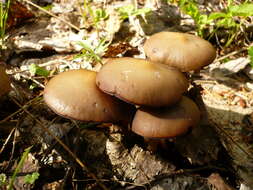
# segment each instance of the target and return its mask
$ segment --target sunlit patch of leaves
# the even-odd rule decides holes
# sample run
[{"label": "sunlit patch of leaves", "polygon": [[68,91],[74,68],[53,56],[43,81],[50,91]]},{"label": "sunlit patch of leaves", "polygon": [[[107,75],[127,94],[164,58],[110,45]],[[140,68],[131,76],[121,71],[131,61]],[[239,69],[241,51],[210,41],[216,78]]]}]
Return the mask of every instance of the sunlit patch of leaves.
[{"label": "sunlit patch of leaves", "polygon": [[[253,16],[253,4],[251,3],[247,3],[247,1],[239,5],[235,5],[233,4],[233,0],[228,1],[227,4],[227,8],[221,12],[215,12],[208,15],[204,13],[201,12],[198,5],[195,0],[179,0],[178,3],[179,6],[182,11],[192,17],[196,25],[197,32],[202,38],[204,35],[204,30],[206,29],[210,26],[212,26],[211,33],[210,37],[211,36],[221,28],[228,29],[229,29],[229,36],[227,40],[226,46],[230,45],[231,43],[239,33],[240,27],[244,25],[244,21],[250,16]],[[240,22],[238,22],[238,17],[240,17]]]}]

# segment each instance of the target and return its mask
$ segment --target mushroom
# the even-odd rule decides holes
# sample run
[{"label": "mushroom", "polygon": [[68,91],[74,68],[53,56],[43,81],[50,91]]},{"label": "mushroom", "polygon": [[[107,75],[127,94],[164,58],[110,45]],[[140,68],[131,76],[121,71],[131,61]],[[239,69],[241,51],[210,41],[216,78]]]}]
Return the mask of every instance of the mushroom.
[{"label": "mushroom", "polygon": [[166,64],[178,68],[183,72],[194,70],[199,70],[203,67],[213,62],[216,56],[216,52],[212,44],[205,40],[197,36],[189,34],[176,32],[160,32],[153,35],[147,40],[144,45],[144,51],[146,55],[151,61]]},{"label": "mushroom", "polygon": [[103,91],[108,94],[113,95],[127,102],[138,105],[143,105],[147,106],[156,107],[167,106],[175,103],[181,99],[183,93],[187,91],[188,86],[188,82],[184,74],[175,68],[162,64],[155,64],[143,59],[131,58],[124,57],[126,58],[117,58],[109,60],[101,69],[97,75],[96,82],[98,87]]},{"label": "mushroom", "polygon": [[68,71],[61,73],[50,80],[47,84],[44,91],[44,99],[47,105],[55,112],[60,115],[64,117],[78,120],[82,121],[105,122],[122,122],[129,121],[133,113],[133,106],[129,105],[124,102],[119,100],[116,98],[104,93],[98,89],[95,82],[96,76],[96,72],[91,71],[83,69],[78,70],[74,70]]},{"label": "mushroom", "polygon": [[184,134],[188,132],[191,128],[196,126],[200,120],[200,112],[196,104],[190,99],[184,96],[179,102],[174,105],[167,107],[157,109],[147,108],[139,108],[136,113],[133,120],[132,125],[132,131],[137,134],[147,139],[157,140],[171,138],[179,136]]},{"label": "mushroom", "polygon": [[11,88],[10,84],[10,80],[8,76],[5,71],[5,68],[1,66],[0,67],[0,97],[9,92]]}]

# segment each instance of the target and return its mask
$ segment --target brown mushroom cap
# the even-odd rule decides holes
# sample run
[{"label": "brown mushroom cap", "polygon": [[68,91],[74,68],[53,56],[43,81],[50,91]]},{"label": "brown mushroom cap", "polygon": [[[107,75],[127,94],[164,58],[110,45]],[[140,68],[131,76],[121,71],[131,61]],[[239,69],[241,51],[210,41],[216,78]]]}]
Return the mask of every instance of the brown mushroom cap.
[{"label": "brown mushroom cap", "polygon": [[213,62],[216,56],[216,52],[213,46],[207,41],[197,36],[189,34],[184,33],[172,32],[161,32],[153,35],[147,40],[144,45],[144,51],[146,55],[151,61],[166,64],[175,67],[179,68],[183,72],[194,70],[198,70],[207,65]]},{"label": "brown mushroom cap", "polygon": [[0,67],[0,97],[10,91],[11,87],[10,84],[10,80],[8,76],[5,71],[5,68],[1,66]]},{"label": "brown mushroom cap", "polygon": [[185,133],[192,127],[196,126],[200,119],[200,112],[196,104],[190,99],[186,97],[182,97],[182,99],[176,104],[172,106],[165,108],[161,109],[141,108],[137,111],[132,123],[132,131],[135,133],[148,138],[166,138],[175,137],[181,135]]},{"label": "brown mushroom cap", "polygon": [[134,104],[141,105],[156,107],[166,106],[172,104],[176,102],[181,98],[183,93],[187,90],[188,86],[188,82],[185,76],[181,72],[176,69],[163,64],[155,64],[143,59],[129,58],[116,58],[110,60],[105,64],[97,75],[96,82],[98,87],[103,91],[107,93],[115,96],[123,100]]},{"label": "brown mushroom cap", "polygon": [[125,103],[115,98],[104,93],[98,89],[95,82],[96,76],[96,72],[90,71],[83,69],[78,70],[73,70],[61,73],[53,78],[47,84],[44,91],[44,99],[46,103],[53,111],[62,116],[68,118],[84,121],[107,122],[129,121],[132,113],[133,113],[132,106]]}]

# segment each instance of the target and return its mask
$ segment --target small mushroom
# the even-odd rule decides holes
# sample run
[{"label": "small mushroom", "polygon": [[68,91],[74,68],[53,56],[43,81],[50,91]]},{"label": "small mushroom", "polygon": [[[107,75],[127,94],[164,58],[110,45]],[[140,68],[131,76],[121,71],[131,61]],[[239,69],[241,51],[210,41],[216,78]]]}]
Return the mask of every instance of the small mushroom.
[{"label": "small mushroom", "polygon": [[184,96],[183,96],[181,100],[176,104],[168,107],[156,109],[148,108],[142,108],[138,109],[134,117],[132,124],[132,131],[137,134],[144,137],[144,138],[153,140],[158,141],[156,140],[171,138],[179,136],[184,134],[188,132],[190,128],[195,127],[198,123],[200,119],[200,112],[196,104],[190,99]]},{"label": "small mushroom", "polygon": [[173,32],[160,32],[153,35],[147,40],[144,45],[144,51],[146,55],[151,61],[166,64],[178,68],[183,72],[194,70],[199,70],[203,67],[213,62],[216,56],[216,52],[212,44],[205,40],[197,36],[185,33]]},{"label": "small mushroom", "polygon": [[5,71],[5,68],[2,66],[0,66],[0,97],[7,93],[11,90],[10,81],[9,77],[8,76]]},{"label": "small mushroom", "polygon": [[78,70],[73,70],[61,73],[50,80],[47,84],[44,91],[44,99],[47,105],[55,112],[60,115],[64,117],[78,120],[82,121],[107,122],[122,122],[129,121],[133,113],[133,106],[127,104],[109,95],[104,93],[98,89],[95,82],[96,76],[96,72],[91,71],[83,69]]},{"label": "small mushroom", "polygon": [[109,60],[101,69],[97,76],[96,81],[97,85],[100,89],[106,93],[113,95],[127,102],[138,105],[142,105],[154,107],[158,107],[171,105],[180,100],[183,93],[187,91],[188,86],[188,82],[186,78],[183,73],[176,69],[163,64],[155,64],[143,59],[132,58],[128,58],[117,58]]}]

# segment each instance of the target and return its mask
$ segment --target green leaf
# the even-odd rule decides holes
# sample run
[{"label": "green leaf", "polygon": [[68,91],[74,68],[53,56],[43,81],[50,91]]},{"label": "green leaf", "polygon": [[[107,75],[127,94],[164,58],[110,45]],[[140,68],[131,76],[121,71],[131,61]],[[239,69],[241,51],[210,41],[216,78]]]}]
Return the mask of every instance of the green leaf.
[{"label": "green leaf", "polygon": [[132,5],[126,5],[128,6],[123,6],[118,8],[117,10],[120,15],[121,19],[124,20],[128,18],[134,10],[134,6]]},{"label": "green leaf", "polygon": [[43,9],[48,11],[52,9],[54,7],[52,6],[54,5],[51,4],[47,5],[41,8],[43,8]]},{"label": "green leaf", "polygon": [[0,176],[0,187],[2,187],[2,186],[7,184],[7,178],[5,174],[3,173],[1,173]]},{"label": "green leaf", "polygon": [[250,61],[250,64],[253,68],[253,46],[251,46],[250,48],[249,46],[248,53],[251,63]]},{"label": "green leaf", "polygon": [[208,17],[207,15],[201,15],[200,14],[198,23],[204,25],[210,24],[210,20],[209,22]]},{"label": "green leaf", "polygon": [[24,163],[27,158],[30,151],[32,147],[31,145],[30,147],[26,148],[21,157],[20,161],[19,161],[17,166],[14,171],[13,175],[11,177],[8,188],[7,190],[11,190],[13,189],[13,185],[15,180],[17,176],[17,174],[22,168]]},{"label": "green leaf", "polygon": [[152,10],[149,8],[140,8],[142,9],[138,9],[133,12],[132,16],[137,16],[142,14],[146,14],[150,12]]},{"label": "green leaf", "polygon": [[49,76],[50,72],[47,70],[43,68],[38,66],[39,65],[33,64],[32,63],[29,67],[29,70],[32,75],[37,75],[46,77]]},{"label": "green leaf", "polygon": [[29,87],[30,90],[33,90],[39,86],[35,83],[32,83]]},{"label": "green leaf", "polygon": [[143,8],[137,9],[133,6],[135,5],[130,4],[130,5],[119,7],[117,10],[122,20],[124,20],[128,18],[130,16],[137,16],[142,14],[146,14],[152,10],[149,8]]},{"label": "green leaf", "polygon": [[229,8],[229,12],[231,12],[233,16],[253,16],[253,4],[251,3],[245,3],[243,4],[231,6]]},{"label": "green leaf", "polygon": [[81,54],[80,54],[74,57],[76,58],[80,57],[84,57],[87,61],[92,61],[101,62],[101,58],[102,54],[106,51],[110,43],[108,43],[106,39],[100,39],[99,43],[96,46],[91,44],[91,42],[87,41],[78,41],[80,42],[76,43],[82,47]]},{"label": "green leaf", "polygon": [[215,13],[211,13],[208,17],[208,20],[215,20],[220,18],[224,18],[228,16],[227,15],[226,13],[218,12],[213,12]]},{"label": "green leaf", "polygon": [[24,179],[25,183],[28,184],[34,184],[34,182],[38,179],[40,174],[38,172],[34,172],[34,173],[26,175]]},{"label": "green leaf", "polygon": [[215,24],[219,27],[230,28],[232,28],[237,26],[237,23],[232,19],[234,18],[225,18],[220,20]]}]

